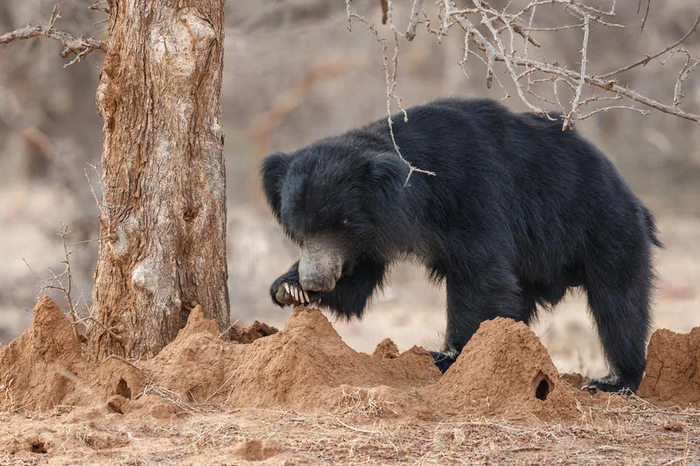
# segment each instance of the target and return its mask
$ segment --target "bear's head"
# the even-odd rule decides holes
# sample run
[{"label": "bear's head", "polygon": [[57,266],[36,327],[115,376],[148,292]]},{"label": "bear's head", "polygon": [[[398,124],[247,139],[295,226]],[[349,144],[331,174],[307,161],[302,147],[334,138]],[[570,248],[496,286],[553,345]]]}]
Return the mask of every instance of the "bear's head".
[{"label": "bear's head", "polygon": [[322,141],[288,154],[279,152],[266,157],[261,168],[263,189],[268,203],[285,232],[301,249],[299,276],[302,287],[308,291],[328,292],[334,289],[336,281],[343,275],[351,273],[354,265],[364,258],[385,262],[392,258],[408,224],[400,199],[403,195],[403,184],[409,169],[395,153],[385,153],[361,148],[341,139]]}]

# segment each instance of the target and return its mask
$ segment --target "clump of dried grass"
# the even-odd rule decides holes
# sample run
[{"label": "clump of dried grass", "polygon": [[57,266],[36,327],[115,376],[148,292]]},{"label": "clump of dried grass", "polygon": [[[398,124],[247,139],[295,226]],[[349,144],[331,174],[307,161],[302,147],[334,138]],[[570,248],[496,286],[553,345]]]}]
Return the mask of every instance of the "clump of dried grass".
[{"label": "clump of dried grass", "polygon": [[398,402],[389,401],[384,399],[380,396],[375,388],[349,387],[344,385],[340,387],[340,405],[342,414],[358,414],[364,416],[370,416],[381,417],[388,414],[397,416],[398,412],[391,407]]}]

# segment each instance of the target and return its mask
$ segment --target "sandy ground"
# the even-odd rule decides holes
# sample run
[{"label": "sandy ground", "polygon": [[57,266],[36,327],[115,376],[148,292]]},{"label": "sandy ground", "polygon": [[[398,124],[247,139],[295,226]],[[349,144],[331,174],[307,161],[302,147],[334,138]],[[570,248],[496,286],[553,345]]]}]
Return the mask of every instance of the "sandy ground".
[{"label": "sandy ground", "polygon": [[[216,324],[195,310],[178,338],[152,360],[130,362],[113,357],[98,365],[83,360],[69,324],[53,302],[42,298],[36,308],[34,326],[0,353],[0,458],[1,464],[246,464],[257,461],[266,464],[470,464],[475,463],[550,464],[691,464],[700,460],[700,412],[696,378],[674,380],[673,386],[697,402],[691,406],[677,397],[663,402],[659,397],[597,393],[593,395],[579,389],[580,375],[559,375],[537,337],[525,325],[502,319],[483,325],[455,364],[444,376],[437,374],[429,356],[417,349],[387,358],[385,354],[365,355],[348,348],[319,311],[298,308],[282,331],[245,344],[221,340]],[[688,355],[669,340],[662,342],[678,359],[677,370],[699,362],[698,354]],[[528,382],[535,372],[535,381],[547,380],[545,395]],[[653,356],[669,366],[667,356],[655,351]],[[700,339],[691,346],[691,353],[700,353]],[[687,341],[687,334],[670,337]]]},{"label": "sandy ground", "polygon": [[211,407],[175,420],[137,419],[90,410],[63,408],[54,413],[33,415],[0,414],[0,439],[16,438],[18,453],[0,452],[0,461],[4,464],[185,464],[247,464],[251,461],[260,461],[264,464],[494,464],[689,464],[700,461],[698,412],[660,411],[641,402],[629,401],[621,407],[607,409],[583,405],[595,414],[577,426],[543,422],[533,426],[523,422],[496,418],[485,419],[477,416],[430,420],[410,419],[379,419],[358,414],[306,413],[248,408],[221,410]]}]

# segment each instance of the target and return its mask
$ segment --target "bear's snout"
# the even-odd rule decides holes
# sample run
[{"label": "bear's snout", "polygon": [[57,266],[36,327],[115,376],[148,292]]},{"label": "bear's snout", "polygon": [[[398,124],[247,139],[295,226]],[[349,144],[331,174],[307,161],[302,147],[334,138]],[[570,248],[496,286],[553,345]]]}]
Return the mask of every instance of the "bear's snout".
[{"label": "bear's snout", "polygon": [[343,256],[337,244],[329,238],[315,238],[304,242],[302,250],[301,258],[299,262],[299,280],[302,287],[305,291],[322,292],[327,292],[332,291],[335,287],[336,281],[340,278],[344,261]]}]

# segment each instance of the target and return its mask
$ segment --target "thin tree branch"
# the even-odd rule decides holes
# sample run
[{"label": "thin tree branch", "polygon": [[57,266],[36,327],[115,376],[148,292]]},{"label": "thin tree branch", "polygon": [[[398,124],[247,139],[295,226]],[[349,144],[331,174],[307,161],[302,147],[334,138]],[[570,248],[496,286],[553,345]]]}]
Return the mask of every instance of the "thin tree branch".
[{"label": "thin tree branch", "polygon": [[647,0],[647,4],[645,14],[641,24],[641,31],[643,31],[645,25],[649,15],[650,10],[651,0]]},{"label": "thin tree branch", "polygon": [[[459,9],[453,8],[448,11],[448,16],[454,19],[477,46],[484,53],[488,60],[493,60],[505,63],[510,75],[514,74],[512,70],[513,65],[531,68],[543,73],[565,78],[565,82],[570,79],[578,82],[582,80],[588,85],[596,87],[622,95],[632,100],[660,111],[669,114],[693,121],[700,122],[700,115],[685,111],[676,106],[664,104],[626,87],[620,86],[616,81],[590,75],[583,75],[579,72],[571,70],[561,66],[527,58],[514,54],[506,56],[505,50],[492,44]],[[583,7],[572,0],[542,0],[531,2],[527,10],[536,5],[557,3],[566,4],[569,9],[580,12],[583,17],[586,13],[599,10]],[[522,100],[531,107],[533,106],[526,100]],[[695,25],[691,31],[695,31]]]},{"label": "thin tree branch", "polygon": [[571,105],[571,110],[564,119],[564,123],[563,128],[566,129],[572,125],[572,118],[575,113],[577,113],[580,105],[580,101],[584,85],[585,85],[585,79],[587,70],[588,56],[587,54],[590,28],[589,27],[589,14],[584,14],[584,22],[583,31],[584,29],[583,44],[581,54],[582,55],[580,73],[580,81],[577,87],[575,95]]},{"label": "thin tree branch", "polygon": [[696,30],[700,24],[700,17],[699,15],[694,24],[691,28],[681,39],[665,48],[661,51],[651,56],[648,56],[641,60],[614,71],[598,76],[604,79],[624,72],[641,65],[643,66],[658,57],[668,52],[681,44],[691,36]]},{"label": "thin tree branch", "polygon": [[65,68],[83,60],[88,54],[94,51],[98,51],[106,53],[108,48],[105,42],[92,38],[78,37],[77,39],[68,33],[54,29],[54,25],[57,19],[60,18],[60,8],[56,5],[52,12],[48,26],[29,26],[15,30],[0,36],[0,44],[7,44],[16,40],[24,40],[36,37],[41,36],[61,42],[64,48],[60,55],[63,58],[67,58],[70,54],[75,54],[75,58],[64,66]]},{"label": "thin tree branch", "polygon": [[399,33],[393,24],[391,0],[386,0],[387,7],[386,18],[392,31],[392,35],[394,44],[394,51],[392,59],[392,67],[389,66],[388,49],[385,39],[381,37],[373,24],[360,15],[354,13],[350,13],[349,19],[355,18],[366,24],[368,28],[375,38],[382,45],[382,68],[385,74],[386,90],[386,98],[387,122],[392,143],[395,151],[400,158],[409,168],[409,172],[404,183],[405,187],[408,183],[410,178],[414,172],[435,176],[434,172],[421,169],[412,165],[409,161],[404,158],[396,141],[393,124],[392,113],[392,101],[395,101],[399,109],[403,115],[404,121],[409,120],[401,101],[396,94],[395,90],[397,83],[398,64],[399,52]]},{"label": "thin tree branch", "polygon": [[674,107],[678,107],[682,98],[685,96],[683,89],[685,82],[691,73],[700,66],[700,61],[693,58],[687,50],[683,49],[678,52],[686,54],[686,60],[680,71],[674,87],[674,96],[673,103]]},{"label": "thin tree branch", "polygon": [[409,25],[405,34],[407,40],[412,41],[416,35],[416,30],[419,23],[419,17],[423,7],[424,0],[414,0],[414,2],[410,18],[409,19]]},{"label": "thin tree branch", "polygon": [[[424,0],[414,0],[405,34],[398,32],[393,17],[392,0],[380,0],[383,10],[383,19],[392,32],[394,45],[393,67],[390,67],[385,40],[370,23],[370,30],[383,45],[383,60],[387,89],[387,117],[390,131],[397,153],[401,154],[394,138],[391,111],[393,101],[402,109],[395,91],[400,37],[413,40],[421,18],[429,34],[434,34],[439,42],[456,23],[464,32],[463,54],[459,63],[465,73],[467,60],[471,53],[486,64],[486,87],[491,89],[494,78],[503,87],[496,74],[496,61],[505,63],[505,74],[510,77],[521,101],[536,113],[549,116],[536,102],[554,103],[551,96],[544,97],[534,86],[538,83],[551,83],[556,101],[562,111],[564,130],[576,120],[609,110],[626,109],[644,114],[648,112],[631,105],[610,105],[602,107],[606,101],[624,98],[665,113],[700,123],[700,115],[680,108],[684,87],[693,72],[700,68],[700,62],[692,57],[688,51],[679,51],[678,47],[700,28],[700,15],[685,36],[655,54],[606,74],[594,75],[588,71],[594,67],[588,45],[595,24],[611,28],[627,28],[614,22],[616,1],[611,0],[608,9],[586,5],[583,0],[529,0],[524,7],[514,10],[510,1],[500,11],[484,0],[471,0],[469,7],[456,7],[454,0],[436,0],[437,15],[440,25],[433,28],[430,18],[424,10]],[[674,88],[673,103],[666,104],[618,83],[613,77],[618,74],[646,64],[669,52],[686,54],[686,61],[680,70]],[[580,68],[575,69],[531,57],[530,46],[540,45],[531,35],[533,31],[558,31],[568,29],[581,29],[583,35]],[[540,27],[534,24],[535,13],[541,7],[559,7],[579,21],[556,27]],[[572,90],[568,103],[558,88],[562,82]],[[615,97],[591,96],[591,88],[600,88]],[[350,11],[349,0],[345,0],[349,18],[358,16]],[[651,4],[648,0],[644,23],[648,17]],[[471,45],[475,45],[481,53],[475,52]],[[533,96],[538,101],[530,101]],[[507,30],[508,38],[503,37]]]}]

